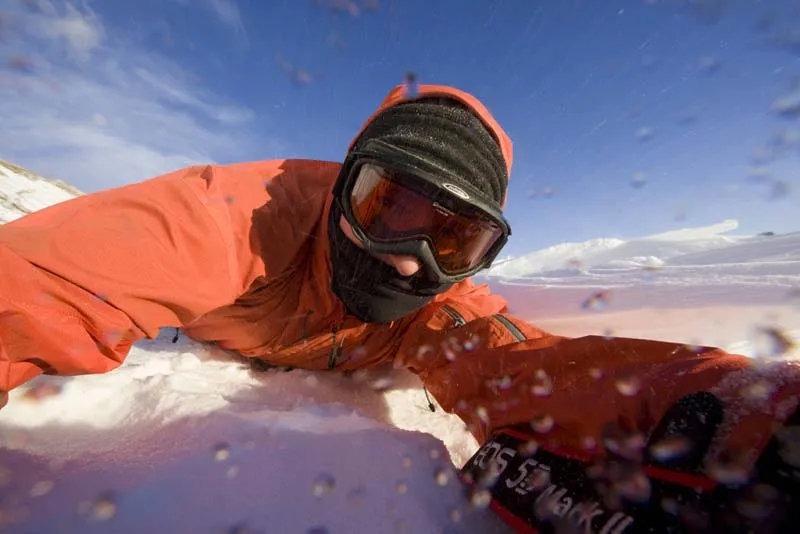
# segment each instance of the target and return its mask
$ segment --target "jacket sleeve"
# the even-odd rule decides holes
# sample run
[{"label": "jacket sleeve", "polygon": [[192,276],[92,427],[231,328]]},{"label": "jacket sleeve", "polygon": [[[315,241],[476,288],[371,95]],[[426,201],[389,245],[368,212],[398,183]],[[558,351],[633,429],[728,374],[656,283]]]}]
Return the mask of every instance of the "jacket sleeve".
[{"label": "jacket sleeve", "polygon": [[106,372],[120,365],[134,340],[156,336],[160,327],[179,327],[220,306],[233,302],[265,268],[257,246],[248,239],[253,209],[267,200],[263,179],[247,179],[233,171],[222,172],[212,167],[191,167],[136,184],[79,197],[32,213],[0,227],[0,395],[42,373],[68,375]]},{"label": "jacket sleeve", "polygon": [[711,392],[727,406],[725,423],[730,433],[727,445],[739,450],[762,447],[772,434],[773,425],[782,423],[794,407],[800,394],[800,376],[796,366],[787,362],[768,366],[755,365],[751,359],[709,347],[692,347],[677,343],[598,336],[567,338],[546,333],[508,314],[505,310],[482,317],[462,308],[467,321],[447,325],[433,310],[400,353],[403,365],[417,373],[444,410],[458,414],[481,444],[496,430],[522,425],[536,433],[539,442],[574,451],[585,451],[587,443],[602,449],[610,427],[637,428],[646,434],[678,400],[699,392]]}]

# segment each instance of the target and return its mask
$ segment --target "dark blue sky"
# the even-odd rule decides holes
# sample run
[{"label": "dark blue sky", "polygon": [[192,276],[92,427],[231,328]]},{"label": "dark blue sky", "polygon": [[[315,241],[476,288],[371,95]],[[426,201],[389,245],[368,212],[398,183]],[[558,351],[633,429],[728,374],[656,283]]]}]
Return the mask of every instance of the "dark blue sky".
[{"label": "dark blue sky", "polygon": [[[40,58],[63,88],[47,106],[65,106],[47,115],[51,121],[74,115],[86,116],[80,130],[97,149],[62,140],[14,145],[0,134],[0,156],[71,182],[88,191],[144,179],[147,173],[167,171],[185,161],[231,161],[294,157],[341,160],[351,138],[387,91],[412,70],[422,82],[457,85],[482,99],[513,138],[516,155],[507,213],[516,233],[506,252],[517,254],[559,242],[604,237],[629,237],[738,218],[741,232],[799,230],[797,166],[800,96],[795,82],[800,71],[800,37],[790,33],[800,26],[800,4],[789,0],[665,0],[373,1],[141,0],[137,2],[95,2],[74,11],[59,5],[58,17],[83,17],[99,37],[81,61],[47,46],[54,32],[23,32],[8,50]],[[69,44],[86,43],[86,35],[73,33],[55,35]],[[119,161],[132,163],[119,165],[129,171],[108,172]],[[19,105],[34,105],[18,93]],[[753,159],[760,149],[763,161]]]}]

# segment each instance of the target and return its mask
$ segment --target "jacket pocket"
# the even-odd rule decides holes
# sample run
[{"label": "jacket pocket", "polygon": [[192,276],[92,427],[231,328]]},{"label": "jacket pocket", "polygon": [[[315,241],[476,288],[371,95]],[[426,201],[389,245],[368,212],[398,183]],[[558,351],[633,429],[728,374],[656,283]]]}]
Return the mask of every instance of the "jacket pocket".
[{"label": "jacket pocket", "polygon": [[454,329],[465,325],[467,322],[463,316],[454,308],[448,305],[443,305],[442,309],[450,316],[454,323]]},{"label": "jacket pocket", "polygon": [[524,341],[527,339],[524,333],[509,319],[505,316],[501,314],[494,314],[492,317],[499,323],[518,341]]},{"label": "jacket pocket", "polygon": [[[518,341],[525,341],[527,338],[523,331],[504,315],[500,314],[495,314],[491,317],[497,322]],[[463,315],[450,305],[443,305],[442,308],[451,318],[454,324],[453,328],[458,328],[467,324],[467,322]]]}]

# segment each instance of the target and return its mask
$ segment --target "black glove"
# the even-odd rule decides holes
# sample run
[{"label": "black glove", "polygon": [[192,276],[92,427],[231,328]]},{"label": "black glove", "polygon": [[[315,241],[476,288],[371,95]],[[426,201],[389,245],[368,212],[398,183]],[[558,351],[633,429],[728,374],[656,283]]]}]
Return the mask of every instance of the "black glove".
[{"label": "black glove", "polygon": [[646,439],[639,429],[617,424],[608,426],[603,437],[604,458],[596,458],[584,451],[566,451],[538,446],[535,434],[527,424],[495,433],[463,467],[462,476],[477,501],[490,496],[492,508],[518,532],[630,534],[642,532],[655,533],[723,532],[728,533],[794,533],[800,531],[800,468],[800,439],[793,436],[795,429],[800,429],[800,409],[776,432],[752,468],[745,468],[746,460],[729,456],[713,465],[707,465],[706,457],[721,427],[724,409],[722,402],[710,393],[698,393],[681,399],[670,409]]}]

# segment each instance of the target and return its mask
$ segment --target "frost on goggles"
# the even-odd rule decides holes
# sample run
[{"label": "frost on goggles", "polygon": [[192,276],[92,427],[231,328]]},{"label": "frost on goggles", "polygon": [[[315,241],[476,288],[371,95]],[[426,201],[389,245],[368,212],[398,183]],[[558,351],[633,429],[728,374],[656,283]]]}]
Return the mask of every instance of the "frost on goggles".
[{"label": "frost on goggles", "polygon": [[406,176],[372,163],[364,163],[359,170],[350,194],[351,210],[357,223],[370,239],[385,243],[424,239],[428,241],[442,270],[451,274],[464,273],[480,265],[504,233],[499,226],[476,213],[472,215],[458,212],[459,202],[456,198],[414,177]]}]

